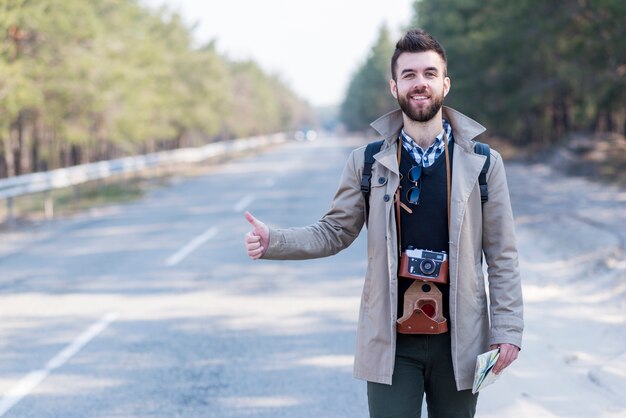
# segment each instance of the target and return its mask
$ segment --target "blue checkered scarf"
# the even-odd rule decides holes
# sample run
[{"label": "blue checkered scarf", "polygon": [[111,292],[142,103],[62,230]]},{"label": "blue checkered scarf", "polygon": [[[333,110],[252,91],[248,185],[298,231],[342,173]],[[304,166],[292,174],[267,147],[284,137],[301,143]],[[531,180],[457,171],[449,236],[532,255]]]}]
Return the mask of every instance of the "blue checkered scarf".
[{"label": "blue checkered scarf", "polygon": [[434,163],[439,156],[444,153],[445,148],[443,139],[444,135],[444,129],[447,134],[448,140],[448,145],[452,139],[452,129],[450,124],[447,120],[443,119],[443,128],[439,135],[437,135],[433,144],[429,147],[425,151],[418,145],[402,130],[401,135],[403,146],[410,154],[416,162],[424,167],[428,167],[434,164]]}]

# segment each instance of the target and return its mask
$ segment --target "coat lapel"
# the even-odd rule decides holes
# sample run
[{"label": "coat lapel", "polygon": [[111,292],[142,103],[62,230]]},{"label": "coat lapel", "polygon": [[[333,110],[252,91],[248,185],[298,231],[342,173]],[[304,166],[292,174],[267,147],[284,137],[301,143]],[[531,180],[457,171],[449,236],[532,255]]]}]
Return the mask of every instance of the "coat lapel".
[{"label": "coat lapel", "polygon": [[467,152],[463,147],[455,147],[453,159],[451,202],[451,215],[450,236],[451,240],[458,236],[461,226],[463,216],[469,197],[477,182],[477,181],[487,156]]},{"label": "coat lapel", "polygon": [[382,116],[375,121],[371,123],[371,127],[375,129],[378,133],[382,135],[385,140],[389,145],[388,147],[384,147],[379,153],[374,156],[376,160],[392,172],[399,176],[399,169],[397,159],[397,139],[403,124],[402,113],[400,109],[397,109]]},{"label": "coat lapel", "polygon": [[382,150],[374,156],[377,161],[389,170],[399,176],[399,168],[397,158],[397,140],[395,144]]},{"label": "coat lapel", "polygon": [[455,145],[453,159],[451,202],[451,209],[450,241],[455,242],[461,228],[463,216],[470,194],[477,182],[481,170],[486,159],[486,156],[474,153],[472,140],[485,131],[484,127],[478,123],[455,110],[444,106],[443,110],[444,118],[448,119],[452,126]]}]

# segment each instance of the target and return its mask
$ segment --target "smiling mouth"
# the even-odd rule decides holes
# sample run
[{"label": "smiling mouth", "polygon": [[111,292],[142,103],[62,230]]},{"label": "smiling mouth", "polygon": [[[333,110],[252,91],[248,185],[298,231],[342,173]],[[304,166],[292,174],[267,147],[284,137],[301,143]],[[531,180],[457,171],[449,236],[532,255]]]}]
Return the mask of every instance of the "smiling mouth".
[{"label": "smiling mouth", "polygon": [[429,99],[429,97],[424,95],[411,95],[410,98],[411,100],[418,101],[424,101]]}]

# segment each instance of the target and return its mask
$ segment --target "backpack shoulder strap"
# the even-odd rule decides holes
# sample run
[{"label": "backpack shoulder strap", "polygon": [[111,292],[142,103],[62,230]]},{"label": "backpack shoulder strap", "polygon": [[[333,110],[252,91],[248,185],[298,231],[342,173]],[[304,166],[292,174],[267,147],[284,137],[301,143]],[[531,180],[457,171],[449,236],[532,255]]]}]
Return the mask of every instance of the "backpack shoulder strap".
[{"label": "backpack shoulder strap", "polygon": [[361,181],[361,191],[364,197],[365,205],[365,219],[367,224],[369,212],[369,200],[371,185],[371,173],[373,164],[375,160],[374,155],[379,152],[383,144],[384,140],[379,140],[368,144],[365,149],[364,159],[364,163]]},{"label": "backpack shoulder strap", "polygon": [[482,168],[481,172],[479,176],[479,183],[481,195],[481,202],[484,203],[488,201],[488,188],[486,175],[490,166],[490,148],[488,144],[483,143],[476,141],[474,147],[474,151],[479,154],[487,156],[487,158]]}]

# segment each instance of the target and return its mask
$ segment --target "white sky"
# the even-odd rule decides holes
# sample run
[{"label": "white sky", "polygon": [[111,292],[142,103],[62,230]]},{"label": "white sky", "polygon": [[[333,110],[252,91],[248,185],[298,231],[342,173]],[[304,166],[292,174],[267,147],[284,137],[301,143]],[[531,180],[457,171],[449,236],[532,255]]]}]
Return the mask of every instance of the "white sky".
[{"label": "white sky", "polygon": [[218,51],[234,59],[252,59],[268,72],[278,75],[300,96],[316,106],[339,104],[343,98],[352,74],[366,58],[369,50],[375,41],[381,24],[386,23],[395,40],[412,17],[412,0],[181,0],[143,0],[142,3],[153,6],[167,5],[169,9],[178,11],[189,25],[196,23],[195,37],[200,44],[216,38]]}]

